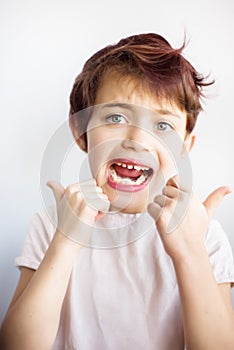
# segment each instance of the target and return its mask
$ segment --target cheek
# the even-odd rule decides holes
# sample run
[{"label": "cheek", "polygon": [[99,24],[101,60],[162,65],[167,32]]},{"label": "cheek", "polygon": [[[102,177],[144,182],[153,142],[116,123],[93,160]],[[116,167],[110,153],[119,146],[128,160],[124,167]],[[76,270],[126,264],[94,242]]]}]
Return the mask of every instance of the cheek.
[{"label": "cheek", "polygon": [[106,149],[104,144],[96,143],[98,144],[94,143],[90,145],[88,152],[89,164],[92,176],[92,177],[96,179],[98,185],[101,186],[100,181],[99,179],[105,175],[105,169],[106,169],[105,165],[106,159],[105,161]]},{"label": "cheek", "polygon": [[95,134],[93,133],[92,137],[88,139],[88,156],[90,169],[93,177],[96,179],[98,186],[102,186],[105,184],[107,176],[106,172],[109,163],[112,159],[111,154],[112,154],[112,150],[116,148],[116,140],[109,139],[107,138],[103,138],[102,134],[100,138],[100,133]]},{"label": "cheek", "polygon": [[162,146],[158,147],[157,153],[159,165],[159,169],[157,175],[156,173],[157,183],[160,185],[164,184],[163,185],[167,182],[170,177],[174,176],[177,172],[177,155],[169,149],[168,148],[161,145]]},{"label": "cheek", "polygon": [[97,132],[95,130],[87,132],[87,140],[88,148],[88,152],[92,151],[96,146],[102,142],[102,140],[100,136],[100,132]]},{"label": "cheek", "polygon": [[171,176],[175,175],[176,171],[176,163],[171,155],[172,154],[166,153],[167,154],[163,153],[165,154],[160,154],[159,158],[160,164],[160,170],[164,179],[165,179],[165,183]]},{"label": "cheek", "polygon": [[102,149],[104,149],[109,150],[112,145],[117,143],[118,142],[123,139],[123,137],[119,132],[113,131],[112,132],[103,126],[98,126],[100,127],[95,127],[87,132],[87,134],[88,152],[92,150],[100,145],[102,145]]},{"label": "cheek", "polygon": [[160,170],[166,182],[170,177],[171,177],[177,174],[183,157],[184,151],[184,142],[180,135],[176,133],[173,133],[168,137],[161,140],[157,143],[157,153],[160,166]]}]

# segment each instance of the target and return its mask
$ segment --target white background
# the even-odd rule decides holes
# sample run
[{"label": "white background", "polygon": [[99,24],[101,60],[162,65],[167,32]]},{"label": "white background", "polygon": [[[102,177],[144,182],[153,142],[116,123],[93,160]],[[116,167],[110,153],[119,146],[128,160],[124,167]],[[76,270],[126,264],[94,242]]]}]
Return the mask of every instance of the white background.
[{"label": "white background", "polygon": [[[0,58],[1,174],[1,204],[0,279],[0,322],[15,288],[19,274],[14,265],[14,258],[20,253],[27,227],[33,213],[42,207],[40,192],[40,173],[41,161],[46,145],[58,126],[67,119],[69,104],[69,94],[75,77],[88,57],[103,46],[117,41],[121,38],[132,34],[144,32],[155,32],[165,36],[174,47],[181,46],[185,30],[190,41],[185,51],[185,55],[199,71],[216,79],[216,84],[209,91],[209,98],[206,103],[205,112],[201,114],[197,128],[197,143],[191,155],[194,177],[194,186],[202,199],[213,189],[220,185],[227,184],[234,188],[234,176],[233,153],[234,146],[233,123],[234,34],[234,4],[232,0],[200,0],[154,1],[146,0],[139,2],[131,0],[106,1],[38,0],[9,0],[0,2]],[[220,220],[234,248],[233,224],[234,220],[234,192],[223,200],[215,215]],[[76,151],[77,162],[76,169],[82,158],[82,153]],[[75,175],[71,172],[66,181],[72,181]]]}]

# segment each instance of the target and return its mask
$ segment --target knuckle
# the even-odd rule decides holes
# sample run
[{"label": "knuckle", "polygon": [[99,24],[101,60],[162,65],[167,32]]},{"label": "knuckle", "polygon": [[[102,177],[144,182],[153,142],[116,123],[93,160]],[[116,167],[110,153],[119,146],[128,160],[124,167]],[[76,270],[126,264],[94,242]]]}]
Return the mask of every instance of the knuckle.
[{"label": "knuckle", "polygon": [[86,203],[82,201],[82,203],[80,209],[80,214],[81,216],[85,215],[90,216],[96,215],[98,211],[93,207],[88,206],[87,203]]},{"label": "knuckle", "polygon": [[99,186],[95,186],[95,189],[98,194],[103,194],[103,191],[101,187]]},{"label": "knuckle", "polygon": [[154,198],[154,202],[155,202],[159,201],[162,196],[163,195],[156,195]]},{"label": "knuckle", "polygon": [[160,225],[165,226],[168,224],[168,213],[164,210],[163,210],[160,215],[158,220],[160,224]]},{"label": "knuckle", "polygon": [[84,198],[80,199],[80,201],[79,206],[81,211],[88,207],[86,200]]},{"label": "knuckle", "polygon": [[167,186],[163,188],[162,192],[165,196],[166,195],[169,193],[169,190]]},{"label": "knuckle", "polygon": [[77,185],[70,185],[66,188],[65,193],[65,194],[70,196],[71,195],[77,190]]}]

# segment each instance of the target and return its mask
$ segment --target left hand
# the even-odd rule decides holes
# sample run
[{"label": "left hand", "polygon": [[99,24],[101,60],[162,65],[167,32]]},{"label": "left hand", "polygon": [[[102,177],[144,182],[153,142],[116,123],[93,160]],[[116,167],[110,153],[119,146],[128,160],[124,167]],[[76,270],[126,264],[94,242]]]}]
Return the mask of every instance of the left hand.
[{"label": "left hand", "polygon": [[156,225],[160,235],[166,251],[172,259],[188,256],[189,255],[198,249],[204,248],[204,240],[208,225],[214,211],[225,196],[231,192],[230,188],[226,186],[220,187],[213,191],[202,204],[196,195],[179,187],[177,179],[177,175],[169,179],[161,194],[155,197],[153,202],[148,205],[148,213],[155,219]]}]

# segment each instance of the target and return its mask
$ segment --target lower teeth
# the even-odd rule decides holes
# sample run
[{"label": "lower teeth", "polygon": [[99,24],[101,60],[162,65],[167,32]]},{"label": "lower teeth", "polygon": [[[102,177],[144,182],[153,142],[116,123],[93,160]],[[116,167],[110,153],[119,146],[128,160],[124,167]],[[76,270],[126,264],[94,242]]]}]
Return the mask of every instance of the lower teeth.
[{"label": "lower teeth", "polygon": [[129,178],[123,178],[118,176],[114,169],[110,169],[110,171],[111,177],[114,182],[126,185],[140,185],[144,182],[146,181],[147,177],[143,172],[140,177],[135,181]]}]

